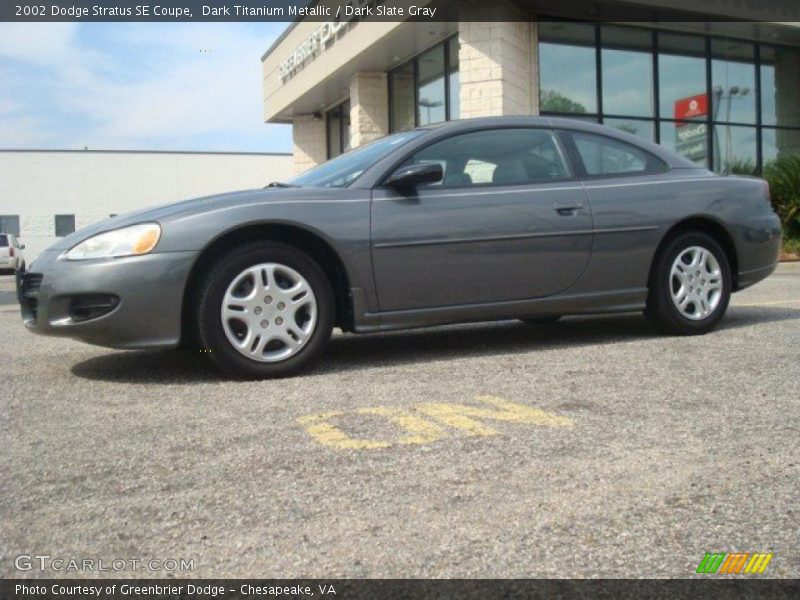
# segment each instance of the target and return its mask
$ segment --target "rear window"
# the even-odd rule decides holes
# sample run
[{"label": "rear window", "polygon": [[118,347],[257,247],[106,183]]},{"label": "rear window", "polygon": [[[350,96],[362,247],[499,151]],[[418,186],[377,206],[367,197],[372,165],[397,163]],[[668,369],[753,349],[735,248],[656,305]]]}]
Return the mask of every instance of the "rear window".
[{"label": "rear window", "polygon": [[601,135],[573,132],[572,137],[586,172],[588,176],[603,176],[651,174],[666,171],[666,166],[660,160],[641,149],[627,143]]},{"label": "rear window", "polygon": [[0,235],[0,247],[6,247],[9,245],[8,241],[8,237],[5,235]]}]

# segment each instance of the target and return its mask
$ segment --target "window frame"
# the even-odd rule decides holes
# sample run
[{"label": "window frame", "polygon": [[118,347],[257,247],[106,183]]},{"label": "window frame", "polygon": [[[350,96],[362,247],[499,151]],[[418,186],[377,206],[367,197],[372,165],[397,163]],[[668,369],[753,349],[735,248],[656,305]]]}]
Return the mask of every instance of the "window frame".
[{"label": "window frame", "polygon": [[[557,132],[567,150],[574,169],[581,180],[595,180],[660,175],[671,171],[670,166],[651,152],[642,147],[624,140],[618,139],[610,135],[577,129],[570,129],[558,128]],[[589,137],[594,137],[611,141],[614,145],[631,147],[645,156],[647,162],[644,170],[635,172],[606,173],[592,174],[588,172],[574,137],[576,135],[581,135]]]},{"label": "window frame", "polygon": [[[451,40],[458,40],[459,34],[457,33],[448,36],[394,67],[387,72],[388,100],[388,111],[389,133],[397,133],[401,131],[394,128],[394,121],[393,74],[410,66],[412,70],[412,85],[414,121],[414,128],[420,127],[419,110],[419,57],[439,46],[443,46],[444,109],[445,115],[444,121],[429,124],[424,126],[434,125],[453,120],[451,97],[451,60]],[[461,67],[459,62],[458,68],[459,76],[459,88],[461,84],[460,79]]]},{"label": "window frame", "polygon": [[373,187],[383,189],[393,189],[386,185],[386,180],[400,167],[416,154],[446,139],[487,131],[498,131],[511,129],[518,130],[537,130],[549,132],[556,146],[567,169],[568,176],[537,182],[497,184],[493,182],[475,183],[468,185],[463,185],[443,187],[422,187],[418,189],[427,190],[463,190],[528,186],[544,186],[567,182],[578,182],[579,176],[575,164],[571,157],[568,149],[561,138],[558,128],[545,125],[508,125],[484,126],[443,135],[418,146],[405,153],[401,158],[394,162],[381,176],[378,183]]},{"label": "window frame", "polygon": [[[350,103],[350,99],[348,98],[327,109],[324,114],[325,122],[325,130],[326,160],[330,160],[346,152],[350,148],[346,148],[345,139],[349,141],[350,137],[349,125],[345,126],[345,113],[349,122]],[[332,121],[338,116],[339,122],[338,126],[339,140],[339,153],[334,155],[331,152],[331,129]],[[347,138],[345,136],[346,132]]]}]

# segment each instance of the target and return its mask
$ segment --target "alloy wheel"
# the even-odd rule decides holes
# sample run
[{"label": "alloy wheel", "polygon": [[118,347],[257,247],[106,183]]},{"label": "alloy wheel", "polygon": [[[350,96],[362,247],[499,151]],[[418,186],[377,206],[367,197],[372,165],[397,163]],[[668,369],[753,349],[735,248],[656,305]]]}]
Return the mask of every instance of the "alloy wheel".
[{"label": "alloy wheel", "polygon": [[220,312],[224,332],[228,340],[239,353],[255,361],[271,363],[285,360],[298,353],[306,346],[316,327],[318,314],[316,297],[308,281],[295,270],[285,265],[274,263],[264,263],[247,268],[234,277],[224,294]]},{"label": "alloy wheel", "polygon": [[715,310],[721,301],[723,289],[722,271],[716,257],[706,248],[699,246],[691,246],[680,252],[673,262],[670,273],[670,289],[672,301],[682,316],[694,321],[700,321],[709,317]]}]

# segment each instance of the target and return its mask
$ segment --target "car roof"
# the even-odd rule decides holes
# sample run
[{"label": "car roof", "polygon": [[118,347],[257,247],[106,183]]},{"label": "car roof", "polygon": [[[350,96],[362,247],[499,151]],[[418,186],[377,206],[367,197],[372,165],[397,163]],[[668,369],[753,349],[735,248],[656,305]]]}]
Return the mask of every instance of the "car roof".
[{"label": "car roof", "polygon": [[452,133],[488,127],[511,127],[515,126],[524,127],[547,127],[592,133],[602,135],[637,146],[653,154],[664,162],[671,168],[703,168],[690,160],[671,151],[664,147],[637,136],[615,128],[586,121],[580,118],[576,118],[541,116],[522,116],[513,116],[483,117],[449,121],[418,128],[422,130]]}]

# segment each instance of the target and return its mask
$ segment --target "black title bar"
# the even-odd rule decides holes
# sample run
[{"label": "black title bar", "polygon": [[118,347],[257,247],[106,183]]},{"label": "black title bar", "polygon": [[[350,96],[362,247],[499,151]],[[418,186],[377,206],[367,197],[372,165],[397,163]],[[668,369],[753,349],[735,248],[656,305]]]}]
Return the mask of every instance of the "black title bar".
[{"label": "black title bar", "polygon": [[0,5],[0,21],[21,22],[85,21],[102,22],[236,22],[347,21],[351,20],[444,22],[464,20],[475,21],[528,21],[535,14],[620,22],[677,22],[707,21],[800,22],[800,3],[796,0],[649,0],[645,2],[610,0],[518,0],[502,3],[450,0],[41,0],[1,0]]}]

